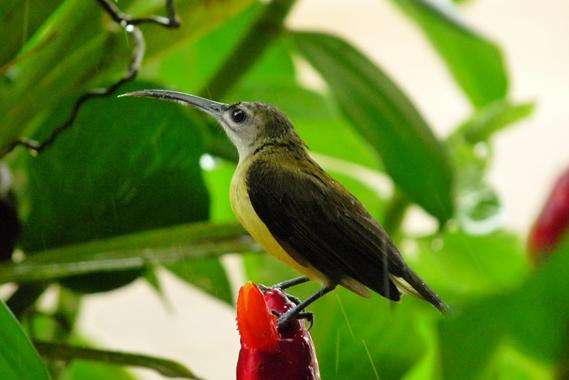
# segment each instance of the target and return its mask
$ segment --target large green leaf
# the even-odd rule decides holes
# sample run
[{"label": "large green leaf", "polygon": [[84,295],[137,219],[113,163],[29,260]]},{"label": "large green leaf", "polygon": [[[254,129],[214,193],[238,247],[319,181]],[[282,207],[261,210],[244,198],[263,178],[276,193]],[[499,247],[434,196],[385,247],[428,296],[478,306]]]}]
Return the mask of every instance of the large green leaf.
[{"label": "large green leaf", "polygon": [[[23,133],[32,121],[39,121],[52,109],[68,99],[88,90],[109,83],[125,73],[131,58],[132,43],[121,27],[112,24],[95,1],[67,0],[39,27],[35,37],[24,46],[25,53],[19,55],[7,69],[10,80],[0,82],[0,112],[3,116],[4,127],[0,131],[0,146],[4,146]],[[153,25],[144,25],[147,53],[144,62],[155,61],[162,55],[199,37],[245,7],[252,0],[229,0],[210,4],[202,2],[177,2],[177,11],[183,23],[180,29],[175,30]],[[146,15],[163,12],[164,2],[136,1],[130,9],[137,15]],[[118,6],[128,6],[122,3]]]},{"label": "large green leaf", "polygon": [[[230,283],[222,263],[212,254],[213,252],[209,252],[208,257],[202,258],[188,258],[176,263],[172,264],[166,266],[170,271],[184,281],[198,287],[217,298],[229,304],[233,303],[233,295]],[[232,251],[220,252],[221,253],[229,253]]]},{"label": "large green leaf", "polygon": [[508,90],[508,80],[505,66],[501,52],[495,44],[461,22],[453,10],[452,3],[448,2],[444,4],[430,0],[392,0],[392,2],[402,8],[422,29],[433,46],[441,56],[455,79],[475,107],[482,107],[496,100],[505,98]]},{"label": "large green leaf", "polygon": [[[108,98],[92,101],[83,108],[77,120],[78,126],[62,135],[54,146],[37,157],[29,157],[27,164],[29,179],[30,214],[25,225],[22,244],[27,253],[143,230],[208,219],[209,199],[201,174],[199,159],[203,151],[199,126],[189,115],[176,105],[159,102],[149,103],[141,100]],[[76,281],[73,288],[81,290],[103,290],[117,286],[137,276],[135,272],[121,275],[94,276]],[[43,138],[67,111],[64,106],[40,128],[39,139]],[[149,83],[139,83],[128,88],[135,89],[157,86]],[[215,271],[224,272],[220,265]]]},{"label": "large green leaf", "polygon": [[344,41],[332,36],[315,33],[298,32],[291,34],[301,54],[317,69],[328,84],[339,105],[353,125],[376,150],[381,156],[386,170],[395,182],[408,197],[443,222],[450,218],[453,212],[452,187],[452,173],[444,149],[420,114],[407,97],[387,75],[361,53]]},{"label": "large green leaf", "polygon": [[192,224],[166,228],[98,240],[47,250],[28,257],[20,263],[0,265],[0,283],[17,282],[48,281],[88,273],[142,268],[157,265],[168,265],[189,260],[212,259],[227,253],[258,251],[258,247],[240,226],[234,224],[222,225],[213,225],[206,223],[192,223]]},{"label": "large green leaf", "polygon": [[315,325],[311,332],[317,348],[323,378],[342,378],[375,379],[378,374],[380,379],[400,379],[407,370],[422,357],[426,349],[426,341],[418,329],[418,321],[423,318],[432,318],[436,311],[428,311],[415,300],[407,299],[400,305],[392,305],[383,298],[375,297],[370,299],[362,298],[343,289],[338,289],[335,293],[318,302],[309,310],[315,314]]},{"label": "large green leaf", "polygon": [[409,264],[429,285],[443,296],[450,297],[447,301],[453,306],[452,300],[470,298],[481,295],[501,293],[505,289],[514,287],[520,283],[528,272],[522,243],[518,237],[511,233],[499,231],[484,235],[470,235],[462,231],[448,231],[439,235],[416,239],[409,247],[403,246],[403,250]]},{"label": "large green leaf", "polygon": [[46,108],[51,107],[81,87],[94,73],[100,64],[106,48],[108,48],[106,34],[99,33],[101,22],[101,13],[95,1],[69,0],[62,4],[41,27],[36,36],[25,47],[28,53],[22,53],[9,68],[9,81],[0,81],[0,111],[3,116],[3,127],[0,131],[0,145],[4,146],[20,134],[31,120],[38,117]]},{"label": "large green leaf", "polygon": [[5,305],[0,299],[0,378],[4,380],[48,380],[49,378],[47,371],[40,359],[36,351],[22,330],[16,319]]},{"label": "large green leaf", "polygon": [[569,279],[566,272],[569,267],[569,246],[567,242],[552,255],[550,261],[534,275],[527,278],[521,286],[511,291],[498,295],[482,298],[473,303],[451,318],[442,322],[439,326],[443,375],[445,379],[472,379],[479,378],[480,374],[487,370],[493,356],[497,352],[499,343],[505,340],[513,342],[520,351],[543,362],[552,364],[557,362],[567,355],[567,345],[569,341],[569,303],[567,296],[569,289]]}]

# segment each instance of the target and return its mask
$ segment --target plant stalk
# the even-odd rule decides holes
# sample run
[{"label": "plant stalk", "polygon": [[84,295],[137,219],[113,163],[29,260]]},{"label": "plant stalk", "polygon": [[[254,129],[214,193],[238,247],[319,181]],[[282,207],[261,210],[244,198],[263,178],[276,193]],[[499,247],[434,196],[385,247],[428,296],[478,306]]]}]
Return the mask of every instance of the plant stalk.
[{"label": "plant stalk", "polygon": [[191,379],[200,380],[195,374],[183,365],[177,362],[167,359],[138,354],[81,347],[57,343],[38,341],[34,341],[34,344],[41,356],[50,361],[61,361],[65,363],[75,360],[82,360],[106,363],[115,365],[132,366],[146,368],[154,370],[166,377]]},{"label": "plant stalk", "polygon": [[285,19],[295,2],[295,0],[272,0],[264,9],[249,30],[205,87],[200,93],[202,96],[214,99],[221,99],[229,93],[244,75],[262,55],[267,47],[275,40],[279,37],[284,29],[283,24]]},{"label": "plant stalk", "polygon": [[388,202],[386,206],[383,222],[383,227],[388,234],[392,236],[398,235],[401,225],[404,219],[405,214],[410,204],[409,202],[400,191],[396,189],[390,200]]}]

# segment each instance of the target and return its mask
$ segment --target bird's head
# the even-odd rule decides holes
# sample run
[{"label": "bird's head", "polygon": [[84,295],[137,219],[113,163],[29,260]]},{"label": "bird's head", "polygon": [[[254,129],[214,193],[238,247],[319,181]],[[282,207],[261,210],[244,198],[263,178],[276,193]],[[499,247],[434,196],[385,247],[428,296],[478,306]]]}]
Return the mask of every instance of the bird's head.
[{"label": "bird's head", "polygon": [[284,144],[298,147],[303,145],[286,116],[271,105],[254,102],[240,102],[233,104],[227,104],[214,101],[197,96],[168,90],[142,90],[120,95],[126,96],[149,97],[172,101],[185,105],[190,105],[210,115],[216,119],[238,151],[241,161],[260,147],[268,143]]}]

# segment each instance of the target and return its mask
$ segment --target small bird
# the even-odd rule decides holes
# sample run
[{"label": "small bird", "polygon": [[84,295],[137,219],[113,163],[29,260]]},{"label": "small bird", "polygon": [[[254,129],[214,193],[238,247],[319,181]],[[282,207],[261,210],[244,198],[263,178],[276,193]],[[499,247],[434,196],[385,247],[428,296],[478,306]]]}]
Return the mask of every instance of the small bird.
[{"label": "small bird", "polygon": [[279,317],[278,323],[281,328],[310,304],[340,285],[362,296],[369,296],[369,289],[393,301],[399,301],[402,292],[413,294],[429,302],[442,312],[447,311],[447,306],[405,263],[399,251],[379,224],[353,195],[329,175],[310,157],[307,147],[297,134],[288,118],[271,105],[252,102],[241,102],[230,105],[183,93],[164,90],[142,90],[120,95],[158,98],[193,106],[215,118],[238,150],[239,161],[231,183],[230,200],[233,211],[242,225],[265,250],[304,275],[273,286],[282,289],[311,280],[321,282],[323,288]]}]

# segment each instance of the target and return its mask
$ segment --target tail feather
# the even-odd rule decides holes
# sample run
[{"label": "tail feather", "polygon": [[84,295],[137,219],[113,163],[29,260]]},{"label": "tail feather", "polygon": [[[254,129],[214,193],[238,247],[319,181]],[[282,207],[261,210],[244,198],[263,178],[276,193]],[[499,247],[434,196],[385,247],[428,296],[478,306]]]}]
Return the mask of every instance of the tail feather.
[{"label": "tail feather", "polygon": [[440,311],[443,313],[447,313],[450,309],[435,292],[429,288],[421,278],[410,269],[408,267],[403,276],[399,277],[392,275],[390,276],[392,280],[401,291],[421,298],[429,302]]}]

